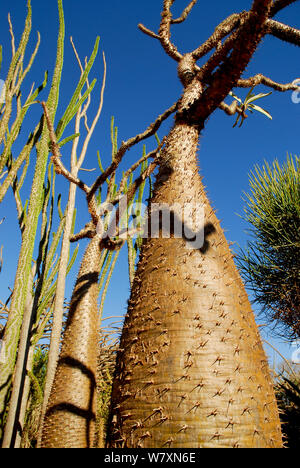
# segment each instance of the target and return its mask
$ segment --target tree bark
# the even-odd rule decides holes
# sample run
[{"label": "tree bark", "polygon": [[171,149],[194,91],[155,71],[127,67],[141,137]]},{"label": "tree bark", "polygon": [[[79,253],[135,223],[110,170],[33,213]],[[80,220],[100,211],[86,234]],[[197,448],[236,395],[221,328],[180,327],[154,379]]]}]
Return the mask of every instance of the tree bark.
[{"label": "tree bark", "polygon": [[[54,379],[59,353],[61,338],[63,319],[66,279],[70,248],[70,237],[72,230],[72,222],[74,213],[76,193],[77,188],[74,184],[70,184],[65,227],[62,242],[57,280],[57,284],[55,296],[53,319],[48,357],[47,371],[45,383],[44,398],[41,414],[41,425],[38,436],[38,447],[41,443],[41,435],[42,425]],[[77,172],[75,170],[73,175],[77,176]]]},{"label": "tree bark", "polygon": [[21,435],[23,428],[25,418],[26,406],[28,398],[30,386],[30,382],[26,374],[27,366],[32,364],[32,359],[28,360],[29,353],[33,358],[33,353],[30,353],[30,333],[32,328],[33,320],[33,302],[32,289],[35,272],[34,266],[32,269],[27,292],[27,298],[24,313],[20,336],[17,359],[15,369],[11,396],[2,445],[2,448],[18,448],[21,441]]},{"label": "tree bark", "polygon": [[85,252],[72,297],[69,314],[60,355],[44,421],[41,444],[42,448],[93,448],[95,426],[96,381],[97,359],[98,329],[98,309],[97,305],[98,291],[98,278],[100,270],[100,238],[96,235],[90,242]]},{"label": "tree bark", "polygon": [[[178,119],[168,137],[150,206],[157,202],[172,205],[176,202],[181,208],[194,201],[205,211],[205,241],[202,248],[191,249],[184,238],[146,238],[142,247],[121,340],[112,395],[111,419],[108,438],[108,447],[181,448],[239,447],[247,448],[282,447],[282,439],[277,407],[267,361],[248,298],[220,224],[208,200],[198,172],[196,156],[200,127]],[[184,221],[195,234],[204,228],[194,216]],[[181,213],[175,209],[174,217],[181,217]]]}]

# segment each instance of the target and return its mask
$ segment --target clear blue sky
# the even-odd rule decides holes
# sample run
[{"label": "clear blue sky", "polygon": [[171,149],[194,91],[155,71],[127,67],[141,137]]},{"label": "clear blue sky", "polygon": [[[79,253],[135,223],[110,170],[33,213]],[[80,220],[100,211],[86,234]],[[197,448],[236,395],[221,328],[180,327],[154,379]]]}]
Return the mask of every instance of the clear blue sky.
[{"label": "clear blue sky", "polygon": [[[111,153],[109,139],[110,118],[113,114],[119,129],[119,141],[124,140],[142,131],[163,111],[176,101],[181,94],[181,86],[176,75],[176,64],[163,52],[159,43],[139,31],[137,25],[140,21],[153,30],[158,30],[162,0],[112,0],[108,2],[96,0],[64,0],[66,27],[66,40],[65,61],[61,94],[61,110],[66,104],[78,77],[78,71],[68,37],[73,37],[81,58],[90,54],[97,34],[101,37],[100,47],[106,54],[108,73],[104,109],[84,166],[90,168],[97,166],[96,151],[100,150],[104,163],[108,163]],[[199,165],[211,202],[217,210],[228,239],[243,247],[249,238],[245,231],[247,227],[238,215],[243,211],[242,192],[248,190],[248,174],[255,164],[262,164],[264,160],[271,162],[276,158],[283,163],[288,153],[299,155],[300,104],[292,104],[291,93],[274,93],[260,103],[273,115],[272,121],[259,114],[250,116],[241,129],[231,127],[235,121],[220,111],[211,116],[200,140]],[[218,0],[213,2],[199,1],[186,23],[173,27],[173,39],[181,52],[187,52],[196,47],[212,33],[215,26],[231,13],[251,8],[251,0]],[[268,36],[260,46],[246,72],[245,77],[261,73],[279,82],[290,82],[300,77],[300,49]],[[58,24],[56,0],[32,0],[33,16],[33,29],[30,44],[34,46],[37,30],[41,33],[42,42],[36,62],[27,83],[28,88],[32,82],[41,83],[45,69],[52,71],[55,58]],[[4,265],[1,275],[0,298],[5,300],[9,286],[13,287],[14,276],[20,243],[20,235],[15,219],[15,206],[10,194],[0,206],[0,219],[7,218],[0,228],[0,246],[4,245]],[[26,0],[2,0],[0,6],[0,42],[3,46],[3,63],[0,78],[5,79],[7,68],[10,58],[10,40],[6,13],[10,12],[17,40],[21,34],[26,13]],[[126,253],[125,248],[114,274],[105,308],[105,315],[119,315],[125,311],[129,290],[127,274]],[[278,15],[278,19],[300,29],[300,1]],[[78,196],[78,230],[87,220],[84,199]],[[102,64],[100,58],[91,75],[98,76],[98,88],[102,77]],[[178,14],[188,4],[187,0],[176,0],[173,13]],[[271,338],[272,342],[289,358],[291,354],[290,348]],[[65,200],[67,189],[65,182],[61,180],[57,185]],[[171,118],[158,133],[161,137],[166,134],[172,123]],[[128,157],[128,164],[136,158],[138,152],[132,151]],[[74,276],[69,279],[67,293],[71,293],[74,280]],[[154,142],[148,142],[148,149],[154,148]],[[79,259],[85,245],[81,242]],[[246,91],[240,91],[239,96],[245,97]],[[28,120],[23,130],[29,129]],[[260,86],[258,92],[267,90]],[[78,268],[77,262],[74,275]]]}]

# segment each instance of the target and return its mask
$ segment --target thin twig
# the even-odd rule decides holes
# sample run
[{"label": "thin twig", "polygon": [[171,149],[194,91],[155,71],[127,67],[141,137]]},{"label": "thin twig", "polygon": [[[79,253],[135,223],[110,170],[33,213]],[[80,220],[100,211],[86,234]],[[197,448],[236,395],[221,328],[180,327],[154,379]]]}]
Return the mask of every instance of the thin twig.
[{"label": "thin twig", "polygon": [[10,15],[9,13],[8,15],[9,30],[11,37],[11,41],[12,53],[12,57],[14,57],[16,52],[15,45],[15,40],[14,35],[13,28]]},{"label": "thin twig", "polygon": [[141,31],[147,35],[148,35],[153,38],[160,40],[160,36],[149,29],[142,24],[140,23],[139,22],[138,27]]},{"label": "thin twig", "polygon": [[89,191],[89,187],[85,184],[78,178],[72,175],[65,167],[61,161],[61,156],[57,142],[55,133],[53,125],[49,116],[49,112],[48,111],[46,102],[41,102],[44,112],[49,133],[51,150],[52,154],[52,160],[57,174],[61,174],[67,179],[71,182],[75,184],[80,188],[86,193],[90,192]]},{"label": "thin twig", "polygon": [[299,0],[275,0],[274,3],[271,8],[270,13],[270,18],[275,16],[278,12],[290,5],[294,3]]},{"label": "thin twig", "polygon": [[237,85],[237,87],[246,88],[250,87],[251,88],[257,86],[261,84],[269,87],[277,91],[284,92],[284,91],[293,90],[297,90],[298,86],[297,85],[293,83],[283,84],[278,83],[268,78],[261,74],[258,74],[254,76],[247,79],[242,79],[238,80]]},{"label": "thin twig", "polygon": [[277,38],[284,41],[295,45],[300,46],[300,30],[298,29],[293,28],[287,25],[274,20],[269,19],[266,23],[266,27],[267,33],[272,35]]},{"label": "thin twig", "polygon": [[233,14],[231,15],[221,23],[217,26],[213,34],[200,46],[192,52],[192,55],[195,60],[198,60],[209,52],[214,48],[218,46],[221,40],[229,34],[236,28],[241,24],[241,20],[245,17],[245,13],[241,14]]},{"label": "thin twig", "polygon": [[165,51],[170,57],[179,62],[183,56],[178,51],[175,45],[171,41],[171,35],[170,28],[172,20],[172,15],[170,9],[175,0],[164,0],[163,10],[162,15],[159,31],[159,35],[161,44]]}]

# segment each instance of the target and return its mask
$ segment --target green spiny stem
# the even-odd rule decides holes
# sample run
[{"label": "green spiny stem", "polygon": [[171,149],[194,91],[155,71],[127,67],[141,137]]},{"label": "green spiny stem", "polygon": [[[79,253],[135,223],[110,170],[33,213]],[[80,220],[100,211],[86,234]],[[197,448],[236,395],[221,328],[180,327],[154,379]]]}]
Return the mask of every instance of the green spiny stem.
[{"label": "green spiny stem", "polygon": [[102,293],[101,298],[99,309],[99,316],[101,322],[103,312],[104,304],[107,293],[108,287],[110,283],[112,275],[113,272],[116,265],[116,263],[120,253],[120,250],[119,250],[117,251],[116,251],[113,259],[111,263],[107,277],[105,283]]},{"label": "green spiny stem", "polygon": [[27,17],[25,23],[25,27],[21,38],[19,46],[16,52],[13,51],[13,55],[11,63],[9,69],[6,81],[5,111],[0,123],[0,142],[2,142],[6,133],[12,110],[12,101],[13,97],[18,89],[14,86],[20,66],[20,62],[22,62],[22,57],[24,57],[24,53],[28,42],[31,30],[32,22],[32,15],[31,4],[30,0],[28,0],[27,6],[28,8],[28,12]]},{"label": "green spiny stem", "polygon": [[[10,387],[15,363],[21,327],[25,306],[33,253],[35,242],[37,225],[42,205],[43,190],[43,186],[47,165],[49,151],[48,142],[48,131],[46,123],[44,123],[41,139],[37,146],[37,157],[34,177],[31,192],[26,224],[24,227],[23,237],[12,298],[10,314],[7,323],[4,337],[5,349],[5,361],[0,367],[1,372],[0,383],[0,415],[4,410],[7,393]],[[57,58],[51,88],[47,102],[50,116],[53,122],[57,107],[63,62],[64,42],[64,19],[62,5],[62,0],[58,0],[60,25],[57,48]]]}]

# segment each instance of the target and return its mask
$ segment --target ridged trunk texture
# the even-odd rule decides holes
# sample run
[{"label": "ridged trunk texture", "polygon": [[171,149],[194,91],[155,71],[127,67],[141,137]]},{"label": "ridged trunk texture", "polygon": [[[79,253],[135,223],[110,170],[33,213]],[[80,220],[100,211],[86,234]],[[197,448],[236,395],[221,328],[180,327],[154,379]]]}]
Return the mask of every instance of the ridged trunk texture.
[{"label": "ridged trunk texture", "polygon": [[[239,447],[248,448],[282,447],[282,439],[277,407],[267,361],[248,298],[220,224],[208,200],[198,172],[196,155],[200,128],[177,121],[168,138],[151,203],[181,204],[197,203],[205,209],[205,243],[202,249],[189,249],[183,238],[147,238],[143,244],[122,335],[112,398],[112,410],[108,441],[108,447],[181,448]],[[185,221],[195,233],[204,227],[191,219]]]},{"label": "ridged trunk texture", "polygon": [[98,336],[98,309],[97,304],[98,292],[98,280],[100,265],[100,238],[96,235],[90,242],[85,253],[72,296],[69,315],[63,339],[63,343],[44,421],[41,448],[89,448],[93,447],[95,428],[96,379]]}]

